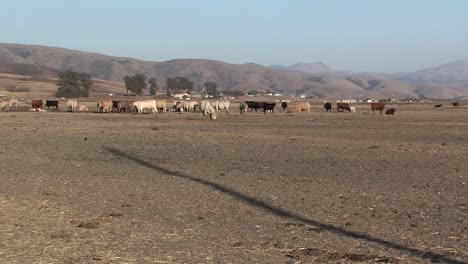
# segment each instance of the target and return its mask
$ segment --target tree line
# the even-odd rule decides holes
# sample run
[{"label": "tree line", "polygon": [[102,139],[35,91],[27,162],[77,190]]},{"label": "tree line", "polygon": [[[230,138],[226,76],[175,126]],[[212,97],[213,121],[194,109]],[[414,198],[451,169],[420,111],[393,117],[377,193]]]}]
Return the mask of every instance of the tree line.
[{"label": "tree line", "polygon": [[[57,88],[55,95],[58,97],[74,98],[83,97],[88,97],[93,85],[92,79],[89,74],[71,71],[58,72],[58,79],[56,84]],[[160,89],[157,83],[157,79],[153,77],[149,78],[143,74],[134,74],[136,75],[126,76],[123,79],[125,85],[126,93],[130,92],[137,95],[143,95],[144,90],[148,89],[150,95],[155,96],[158,90]],[[167,78],[166,81],[166,95],[169,97],[182,92],[193,92],[195,84],[186,77],[177,76],[179,77]],[[241,96],[245,94],[245,91],[235,90],[231,90],[219,91],[216,82],[203,82],[202,96],[205,97],[207,96],[218,97],[222,95],[235,96]],[[248,91],[249,95],[252,91]]]}]

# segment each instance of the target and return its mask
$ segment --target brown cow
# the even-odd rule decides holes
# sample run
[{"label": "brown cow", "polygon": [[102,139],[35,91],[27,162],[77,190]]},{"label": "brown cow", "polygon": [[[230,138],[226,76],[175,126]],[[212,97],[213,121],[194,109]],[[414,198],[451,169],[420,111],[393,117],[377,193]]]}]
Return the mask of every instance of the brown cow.
[{"label": "brown cow", "polygon": [[458,102],[454,102],[451,104],[455,107],[461,106],[460,105],[460,103]]},{"label": "brown cow", "polygon": [[394,108],[389,108],[391,109],[386,110],[385,114],[388,115],[394,115],[396,111],[396,109]]},{"label": "brown cow", "polygon": [[32,100],[31,103],[32,107],[37,111],[39,110],[37,109],[42,109],[40,110],[44,109],[44,101],[42,100]]},{"label": "brown cow", "polygon": [[337,110],[338,112],[342,112],[346,111],[351,112],[351,109],[349,104],[347,103],[337,103]]},{"label": "brown cow", "polygon": [[384,109],[385,108],[385,104],[383,103],[371,103],[371,112],[373,115],[375,111],[379,110],[380,112],[381,115]]}]

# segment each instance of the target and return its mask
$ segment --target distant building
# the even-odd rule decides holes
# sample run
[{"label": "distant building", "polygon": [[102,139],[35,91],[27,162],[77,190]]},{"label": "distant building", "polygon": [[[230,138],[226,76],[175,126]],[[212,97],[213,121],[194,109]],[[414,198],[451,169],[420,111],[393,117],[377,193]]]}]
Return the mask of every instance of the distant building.
[{"label": "distant building", "polygon": [[303,95],[298,96],[302,99],[307,98],[305,97],[307,96]]},{"label": "distant building", "polygon": [[357,103],[357,100],[355,99],[340,99],[336,101],[338,102],[336,103]]}]

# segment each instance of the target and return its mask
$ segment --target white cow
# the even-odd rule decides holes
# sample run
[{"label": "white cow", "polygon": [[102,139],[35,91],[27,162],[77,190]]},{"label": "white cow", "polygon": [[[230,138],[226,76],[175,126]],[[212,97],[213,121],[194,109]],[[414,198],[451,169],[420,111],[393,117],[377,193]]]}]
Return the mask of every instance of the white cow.
[{"label": "white cow", "polygon": [[68,111],[71,112],[76,112],[78,103],[76,100],[68,100],[67,103]]},{"label": "white cow", "polygon": [[11,106],[10,101],[0,101],[0,113],[2,109],[5,109],[6,112],[9,112]]},{"label": "white cow", "polygon": [[156,105],[156,100],[144,100],[142,101],[137,101],[133,103],[134,107],[136,107],[138,111],[139,114],[142,114],[145,109],[150,109],[153,113],[154,114],[158,112]]},{"label": "white cow", "polygon": [[350,112],[356,112],[356,108],[357,107],[354,106],[350,107]]},{"label": "white cow", "polygon": [[209,115],[211,120],[216,120],[217,116],[217,112],[214,107],[213,107],[209,101],[205,100],[200,102],[200,110],[205,118],[208,114]]},{"label": "white cow", "polygon": [[199,102],[193,101],[184,101],[183,104],[184,109],[186,112],[195,111],[196,106],[200,105],[197,103]]},{"label": "white cow", "polygon": [[219,101],[215,101],[214,103],[214,107],[218,113],[219,112],[222,110],[226,110],[226,114],[229,115],[229,111],[230,103],[228,100],[223,100]]},{"label": "white cow", "polygon": [[15,98],[11,98],[9,101],[10,103],[10,107],[13,106],[15,106],[15,108],[18,108],[19,101]]},{"label": "white cow", "polygon": [[88,107],[84,105],[78,105],[78,112],[87,112],[88,111]]}]

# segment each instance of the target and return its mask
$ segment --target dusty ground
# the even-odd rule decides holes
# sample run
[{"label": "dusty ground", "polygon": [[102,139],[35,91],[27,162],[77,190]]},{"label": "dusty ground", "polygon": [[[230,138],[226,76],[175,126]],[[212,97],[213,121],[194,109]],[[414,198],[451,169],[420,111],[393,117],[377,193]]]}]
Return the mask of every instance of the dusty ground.
[{"label": "dusty ground", "polygon": [[346,263],[424,263],[428,262],[461,263],[468,261],[467,234],[468,109],[433,109],[427,105],[415,106],[397,106],[397,116],[382,116],[360,113],[325,113],[318,107],[309,115],[291,116],[281,112],[270,115],[257,114],[221,116],[215,121],[203,120],[201,114],[184,114],[168,113],[155,115],[48,112],[44,113],[0,112],[0,262],[5,263]]}]

